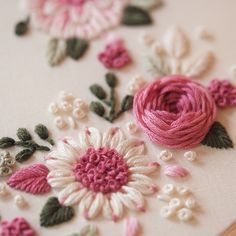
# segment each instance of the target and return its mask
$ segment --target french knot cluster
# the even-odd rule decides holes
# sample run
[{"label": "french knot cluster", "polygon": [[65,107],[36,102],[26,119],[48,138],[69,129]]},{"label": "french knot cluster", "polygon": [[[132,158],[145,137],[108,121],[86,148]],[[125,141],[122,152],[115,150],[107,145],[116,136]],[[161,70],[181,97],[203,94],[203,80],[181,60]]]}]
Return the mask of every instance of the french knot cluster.
[{"label": "french knot cluster", "polygon": [[199,144],[204,138],[215,120],[216,114],[216,107],[215,102],[208,90],[201,85],[193,81],[189,78],[176,75],[164,77],[151,83],[137,93],[134,99],[134,112],[137,122],[142,129],[154,143],[170,148],[181,149],[191,148]]}]

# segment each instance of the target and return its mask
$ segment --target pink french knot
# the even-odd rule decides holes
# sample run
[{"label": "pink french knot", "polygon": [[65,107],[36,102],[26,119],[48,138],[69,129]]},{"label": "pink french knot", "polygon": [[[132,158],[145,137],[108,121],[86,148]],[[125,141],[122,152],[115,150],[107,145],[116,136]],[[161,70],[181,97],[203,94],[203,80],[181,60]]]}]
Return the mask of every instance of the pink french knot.
[{"label": "pink french knot", "polygon": [[7,221],[4,221],[0,223],[0,235],[3,236],[34,236],[35,234],[34,230],[33,230],[29,224],[24,218],[18,217],[16,218],[14,218],[11,222]]},{"label": "pink french knot", "polygon": [[126,48],[125,48],[123,40],[120,39],[115,37],[111,37],[108,39],[108,43],[106,46],[104,51],[98,54],[98,58],[101,63],[103,63],[104,66],[109,69],[120,69],[129,64],[132,62],[131,56],[130,55]]},{"label": "pink french knot", "polygon": [[138,236],[140,231],[140,227],[139,223],[137,219],[133,217],[129,217],[125,219],[125,236]]},{"label": "pink french knot", "polygon": [[222,108],[236,105],[236,87],[232,84],[231,84],[229,80],[220,80],[214,79],[216,80],[212,80],[208,88],[217,106]]},{"label": "pink french knot", "polygon": [[179,75],[167,76],[153,82],[138,92],[135,96],[133,110],[138,124],[147,136],[155,143],[169,148],[180,149],[185,149],[194,147],[201,143],[215,120],[217,110],[216,105],[211,95],[207,89],[198,83],[194,82],[189,78]]},{"label": "pink french knot", "polygon": [[189,174],[188,170],[178,165],[167,165],[166,167],[165,165],[164,174],[171,177],[184,177],[188,175]]},{"label": "pink french knot", "polygon": [[23,168],[18,171],[12,175],[9,179],[7,183],[10,187],[29,193],[36,194],[41,194],[50,192],[51,188],[47,181],[47,176],[49,172],[48,168],[45,165],[41,164],[35,164],[28,167]]}]

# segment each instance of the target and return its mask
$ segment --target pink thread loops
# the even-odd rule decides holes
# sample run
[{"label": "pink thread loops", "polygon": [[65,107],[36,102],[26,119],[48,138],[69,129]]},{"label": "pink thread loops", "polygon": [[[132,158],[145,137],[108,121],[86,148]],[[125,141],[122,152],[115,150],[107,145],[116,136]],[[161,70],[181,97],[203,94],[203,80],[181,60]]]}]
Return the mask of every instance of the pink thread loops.
[{"label": "pink thread loops", "polygon": [[137,93],[134,99],[134,112],[137,122],[141,128],[154,143],[171,148],[182,149],[191,148],[199,144],[204,138],[208,132],[214,121],[216,116],[216,105],[211,95],[205,87],[183,76],[168,76],[155,81]]}]

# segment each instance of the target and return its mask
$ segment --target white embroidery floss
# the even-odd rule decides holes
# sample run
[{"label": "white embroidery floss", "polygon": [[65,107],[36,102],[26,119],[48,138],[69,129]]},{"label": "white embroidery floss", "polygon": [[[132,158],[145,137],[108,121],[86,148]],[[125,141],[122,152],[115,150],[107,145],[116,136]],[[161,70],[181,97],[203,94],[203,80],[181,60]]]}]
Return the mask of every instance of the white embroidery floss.
[{"label": "white embroidery floss", "polygon": [[128,236],[138,236],[139,234],[140,229],[140,225],[137,219],[133,217],[129,217],[125,219],[125,234],[123,235]]}]

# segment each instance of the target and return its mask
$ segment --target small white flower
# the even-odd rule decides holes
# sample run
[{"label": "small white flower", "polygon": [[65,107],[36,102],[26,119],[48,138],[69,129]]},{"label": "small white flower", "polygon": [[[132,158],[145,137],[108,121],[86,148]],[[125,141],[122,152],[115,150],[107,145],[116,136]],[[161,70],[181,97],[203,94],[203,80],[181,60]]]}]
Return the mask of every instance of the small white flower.
[{"label": "small white flower", "polygon": [[80,98],[76,98],[73,103],[73,105],[75,108],[84,109],[82,110],[87,110],[88,108],[87,104],[81,99]]},{"label": "small white flower", "polygon": [[60,109],[59,108],[57,104],[57,103],[52,102],[49,106],[49,107],[48,109],[50,113],[54,115],[58,113]]},{"label": "small white flower", "polygon": [[73,113],[72,113],[74,118],[77,120],[80,120],[86,117],[87,115],[87,111],[86,113],[83,109],[79,108],[75,108],[74,110],[73,108]]},{"label": "small white flower", "polygon": [[173,209],[172,210],[169,206],[165,206],[161,208],[160,212],[160,216],[163,218],[168,218],[172,216],[174,212]]},{"label": "small white flower", "polygon": [[73,106],[68,102],[67,101],[63,101],[62,103],[61,101],[60,108],[65,112],[71,112],[73,108]]},{"label": "small white flower", "polygon": [[177,213],[178,219],[182,221],[186,221],[190,220],[193,216],[193,214],[191,210],[186,208],[184,208],[180,209]]},{"label": "small white flower", "polygon": [[73,102],[74,98],[73,94],[71,93],[66,92],[64,91],[60,91],[59,94],[59,99],[61,102],[66,101],[64,102],[69,102],[69,103]]},{"label": "small white flower", "polygon": [[167,184],[162,187],[162,191],[164,194],[171,195],[175,192],[175,188],[173,184]]},{"label": "small white flower", "polygon": [[192,162],[196,160],[197,155],[196,152],[192,151],[188,151],[184,153],[184,156],[187,160]]},{"label": "small white flower", "polygon": [[169,151],[168,150],[164,150],[160,152],[162,153],[159,154],[159,157],[161,160],[166,162],[171,160],[173,158],[173,154]]},{"label": "small white flower", "polygon": [[195,198],[191,197],[190,196],[187,200],[186,198],[185,205],[186,207],[190,209],[192,209],[196,208],[197,204]]},{"label": "small white flower", "polygon": [[153,34],[147,33],[149,32],[145,32],[141,34],[140,37],[140,42],[146,46],[149,47],[153,44],[155,40],[152,35]]},{"label": "small white flower", "polygon": [[14,201],[17,207],[19,208],[23,208],[27,206],[27,203],[25,199],[22,195],[17,195],[14,197]]},{"label": "small white flower", "polygon": [[190,192],[188,188],[184,186],[178,186],[177,188],[177,192],[178,192],[180,196],[185,196],[189,194]]},{"label": "small white flower", "polygon": [[169,203],[169,207],[174,210],[176,210],[180,208],[180,206],[181,208],[183,204],[182,201],[178,198],[172,198]]},{"label": "small white flower", "polygon": [[67,127],[67,124],[65,120],[60,116],[56,117],[55,116],[54,122],[57,128],[59,129],[63,129]]},{"label": "small white flower", "polygon": [[137,134],[138,128],[135,122],[129,122],[126,124],[126,128],[128,132],[132,135],[134,135],[136,132]]}]

